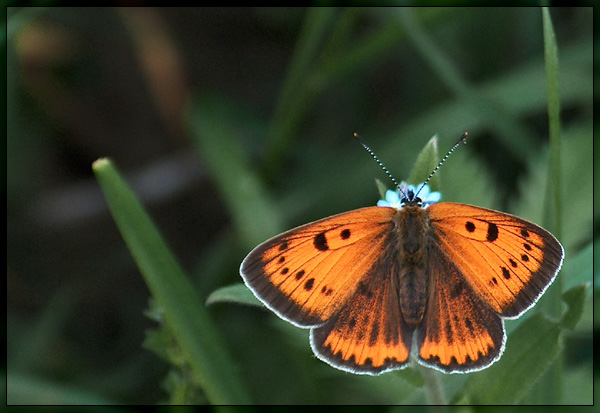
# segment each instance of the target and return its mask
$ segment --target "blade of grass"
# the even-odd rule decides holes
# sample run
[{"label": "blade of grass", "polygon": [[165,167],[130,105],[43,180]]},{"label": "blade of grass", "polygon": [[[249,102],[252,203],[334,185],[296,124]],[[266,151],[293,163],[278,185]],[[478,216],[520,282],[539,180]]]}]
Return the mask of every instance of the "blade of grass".
[{"label": "blade of grass", "polygon": [[236,229],[244,247],[251,248],[282,231],[284,226],[281,214],[270,200],[269,194],[258,175],[251,167],[236,139],[235,119],[240,116],[219,96],[203,95],[196,98],[190,108],[188,119],[190,132],[200,156],[208,167],[220,193],[232,217]]},{"label": "blade of grass", "polygon": [[313,94],[311,88],[307,83],[308,75],[321,46],[325,35],[329,33],[328,29],[336,12],[334,8],[326,7],[320,8],[308,8],[306,14],[297,44],[288,69],[266,138],[266,162],[268,171],[273,171],[278,169],[284,159],[284,155],[292,140],[292,133],[300,118],[305,114],[309,99]]},{"label": "blade of grass", "polygon": [[[322,63],[313,75],[315,83],[319,85],[329,85],[338,81],[350,73],[364,70],[365,67],[379,60],[384,59],[386,55],[403,44],[405,39],[404,28],[397,24],[397,20],[383,21],[372,33],[366,33],[357,39],[353,39],[345,48],[340,48],[334,53],[330,53],[323,59]],[[448,19],[450,14],[454,13],[450,8],[425,8],[420,11],[424,22],[430,23]]]},{"label": "blade of grass", "polygon": [[546,77],[548,100],[548,112],[550,144],[550,172],[553,191],[552,192],[553,214],[552,220],[553,232],[560,240],[562,231],[560,223],[562,214],[561,199],[562,199],[560,165],[561,130],[560,125],[560,102],[559,83],[558,50],[556,39],[547,6],[542,8],[545,58]]},{"label": "blade of grass", "polygon": [[322,50],[319,60],[321,62],[327,59],[327,57],[344,49],[349,39],[356,31],[356,25],[361,15],[360,7],[347,7],[342,9],[341,15],[337,20],[331,31],[331,34],[328,39]]},{"label": "blade of grass", "polygon": [[202,387],[211,403],[220,404],[242,404],[250,402],[249,396],[218,331],[200,298],[146,212],[111,161],[107,159],[99,159],[93,163],[93,170],[103,191],[113,218],[134,258],[147,285],[158,305],[164,309],[164,317],[183,352],[189,361],[194,377]]},{"label": "blade of grass", "polygon": [[[542,14],[545,63],[550,143],[549,189],[546,193],[546,211],[552,211],[545,215],[544,224],[560,241],[561,237],[561,208],[560,203],[562,192],[560,186],[560,148],[561,144],[560,129],[560,108],[558,58],[558,49],[550,15],[547,7],[542,7]],[[542,377],[537,384],[539,391],[533,392],[537,397],[536,401],[540,403],[559,404],[561,399],[564,362],[560,353],[547,372]],[[553,285],[547,292],[541,305],[545,312],[557,319],[561,316],[562,308],[562,277],[558,276]]]}]

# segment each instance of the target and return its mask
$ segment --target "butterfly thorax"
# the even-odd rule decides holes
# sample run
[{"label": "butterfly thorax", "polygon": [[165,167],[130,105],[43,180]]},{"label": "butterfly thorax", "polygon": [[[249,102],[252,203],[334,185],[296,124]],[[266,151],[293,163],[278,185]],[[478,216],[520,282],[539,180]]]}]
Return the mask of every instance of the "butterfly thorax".
[{"label": "butterfly thorax", "polygon": [[425,312],[427,292],[427,239],[430,229],[427,210],[419,206],[409,203],[399,210],[396,216],[396,224],[395,229],[397,233],[395,239],[399,241],[398,250],[398,295],[401,312],[404,319],[408,325],[414,328],[419,324]]}]

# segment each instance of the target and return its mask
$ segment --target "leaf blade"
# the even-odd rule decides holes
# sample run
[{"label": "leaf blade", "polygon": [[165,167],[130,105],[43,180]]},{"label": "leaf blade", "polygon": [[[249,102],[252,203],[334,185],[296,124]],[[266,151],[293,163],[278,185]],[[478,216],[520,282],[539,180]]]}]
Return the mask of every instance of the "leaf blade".
[{"label": "leaf blade", "polygon": [[110,160],[103,158],[93,163],[93,170],[102,189],[112,215],[148,286],[158,305],[164,308],[164,316],[181,348],[188,359],[195,377],[201,385],[211,403],[243,404],[249,402],[249,397],[217,330],[195,290],[149,217],[117,169]]}]

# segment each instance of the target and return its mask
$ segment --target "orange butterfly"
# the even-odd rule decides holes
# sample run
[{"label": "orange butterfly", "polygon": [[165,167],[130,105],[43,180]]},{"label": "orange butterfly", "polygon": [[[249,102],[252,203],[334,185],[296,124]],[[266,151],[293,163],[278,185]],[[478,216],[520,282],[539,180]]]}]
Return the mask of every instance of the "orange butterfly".
[{"label": "orange butterfly", "polygon": [[[498,360],[504,349],[506,339],[503,318],[517,318],[533,305],[554,279],[562,264],[563,248],[553,235],[539,226],[515,216],[488,209],[456,203],[436,203],[440,198],[439,192],[431,192],[425,183],[416,187],[398,184],[398,191],[387,191],[386,200],[379,200],[378,206],[359,209],[330,217],[292,229],[259,245],[242,262],[240,272],[246,284],[264,304],[282,318],[298,326],[311,329],[310,344],[317,357],[337,368],[359,374],[377,374],[407,366],[414,338],[416,358],[420,363],[448,373],[482,370]],[[433,171],[428,181],[448,155],[465,139],[466,133]],[[368,147],[361,142],[391,177],[389,173]]]}]

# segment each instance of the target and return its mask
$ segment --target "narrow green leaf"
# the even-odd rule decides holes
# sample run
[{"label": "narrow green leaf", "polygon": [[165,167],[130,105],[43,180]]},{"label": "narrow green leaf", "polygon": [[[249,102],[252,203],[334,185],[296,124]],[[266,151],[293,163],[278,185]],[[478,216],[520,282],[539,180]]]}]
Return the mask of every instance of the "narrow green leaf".
[{"label": "narrow green leaf", "polygon": [[308,84],[307,79],[315,62],[316,58],[336,14],[336,9],[328,7],[319,7],[315,8],[308,8],[294,53],[291,61],[288,70],[267,135],[267,148],[266,161],[271,171],[278,169],[293,138],[293,132],[306,112],[315,92],[314,84]]},{"label": "narrow green leaf", "polygon": [[454,400],[468,401],[472,404],[516,404],[521,399],[557,356],[561,348],[560,341],[561,330],[558,324],[547,320],[542,314],[538,313],[521,323],[508,338],[505,351],[500,360],[488,368],[480,372],[472,373],[465,385],[464,389],[456,395]]},{"label": "narrow green leaf", "polygon": [[560,239],[562,232],[560,226],[562,192],[560,177],[560,153],[561,141],[560,118],[559,68],[558,48],[552,23],[547,6],[542,9],[546,77],[548,100],[548,115],[549,123],[551,168],[553,204],[554,213],[550,227],[554,234]]},{"label": "narrow green leaf", "polygon": [[100,159],[93,163],[93,170],[103,191],[113,218],[139,268],[142,275],[158,306],[164,309],[164,318],[190,364],[195,378],[202,387],[211,403],[234,404],[249,403],[249,397],[219,334],[202,301],[146,212],[111,161],[107,159]]},{"label": "narrow green leaf", "polygon": [[210,294],[206,301],[206,305],[221,302],[226,302],[261,306],[263,305],[248,288],[247,286],[242,283],[232,285],[223,287],[216,290]]},{"label": "narrow green leaf", "polygon": [[[549,174],[551,178],[548,182],[550,190],[547,194],[547,201],[544,206],[547,213],[544,220],[544,227],[551,231],[558,239],[562,240],[562,206],[563,192],[561,182],[561,168],[560,161],[561,143],[559,77],[559,67],[558,47],[548,7],[542,7],[542,14],[545,66],[548,106],[549,131],[550,139],[550,161]],[[541,379],[538,387],[545,390],[537,393],[537,398],[532,402],[542,402],[550,404],[560,404],[563,391],[564,366],[563,359],[560,355],[548,371]],[[542,307],[550,316],[558,318],[561,314],[562,277],[558,277],[553,286],[548,291],[542,302]]]},{"label": "narrow green leaf", "polygon": [[584,308],[590,285],[586,283],[586,284],[574,287],[562,294],[563,301],[569,305],[561,320],[561,326],[573,330],[581,318]]},{"label": "narrow green leaf", "polygon": [[[435,134],[428,142],[419,154],[407,182],[410,184],[415,185],[419,184],[425,181],[425,180],[434,169],[439,162],[437,138]],[[438,191],[440,186],[439,181],[439,175],[436,173],[430,180],[428,184],[433,191]]]},{"label": "narrow green leaf", "polygon": [[378,179],[375,179],[376,184],[380,198],[381,200],[385,199],[385,196],[388,189],[382,181]]}]

